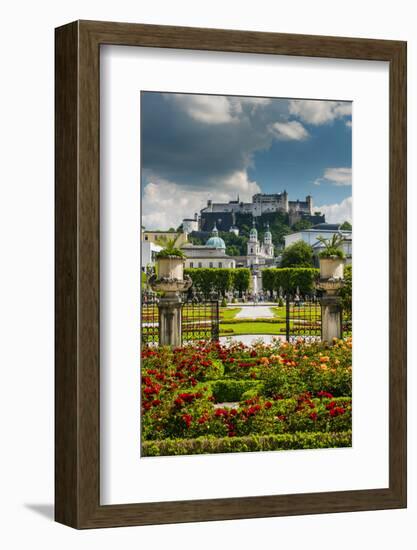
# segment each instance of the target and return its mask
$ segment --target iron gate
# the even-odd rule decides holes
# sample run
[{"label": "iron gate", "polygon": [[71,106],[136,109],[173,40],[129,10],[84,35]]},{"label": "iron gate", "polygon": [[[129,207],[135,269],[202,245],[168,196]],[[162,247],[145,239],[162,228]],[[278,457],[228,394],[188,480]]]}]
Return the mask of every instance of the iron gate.
[{"label": "iron gate", "polygon": [[286,340],[291,341],[299,337],[310,340],[316,340],[321,338],[321,307],[319,299],[316,295],[296,295],[285,295],[285,301],[286,313],[285,317],[286,321]]},{"label": "iron gate", "polygon": [[157,344],[159,339],[159,325],[158,298],[156,293],[150,292],[142,293],[141,314],[141,341],[142,345],[153,344]]},{"label": "iron gate", "polygon": [[197,340],[219,340],[219,302],[216,300],[197,302],[199,301],[188,300],[182,304],[182,343]]},{"label": "iron gate", "polygon": [[[182,339],[183,344],[194,340],[219,340],[219,304],[218,300],[206,300],[194,297],[195,298],[185,300],[182,304],[182,321],[181,325]],[[155,344],[157,345],[159,341],[159,317],[158,304],[159,300],[157,294],[148,292],[142,294],[141,315],[141,339],[142,345]]]}]

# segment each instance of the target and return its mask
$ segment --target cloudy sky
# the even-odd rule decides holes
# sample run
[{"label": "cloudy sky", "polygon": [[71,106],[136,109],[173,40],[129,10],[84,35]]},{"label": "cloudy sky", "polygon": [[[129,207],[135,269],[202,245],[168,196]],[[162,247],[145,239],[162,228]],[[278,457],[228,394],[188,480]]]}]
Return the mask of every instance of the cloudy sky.
[{"label": "cloudy sky", "polygon": [[327,222],[351,220],[351,102],[281,99],[142,92],[141,97],[142,219],[142,225],[149,229],[165,229],[178,226],[184,217],[191,217],[204,206],[209,198],[216,202],[226,202],[239,196],[241,200],[250,202],[255,192],[275,193],[287,190],[290,200],[303,199],[310,193],[313,197],[314,210],[325,212]]}]

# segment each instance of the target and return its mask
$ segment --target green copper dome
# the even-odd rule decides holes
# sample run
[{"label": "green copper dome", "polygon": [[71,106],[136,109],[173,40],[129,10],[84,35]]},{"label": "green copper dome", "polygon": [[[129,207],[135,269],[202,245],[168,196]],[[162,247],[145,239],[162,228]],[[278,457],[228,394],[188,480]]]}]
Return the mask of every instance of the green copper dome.
[{"label": "green copper dome", "polygon": [[210,237],[206,243],[207,248],[208,247],[212,247],[220,249],[226,249],[226,247],[225,243],[223,239],[219,237]]},{"label": "green copper dome", "polygon": [[226,249],[226,246],[224,240],[218,236],[218,231],[216,226],[215,224],[212,232],[212,236],[211,236],[206,243],[207,248],[208,247],[213,247],[219,249]]}]

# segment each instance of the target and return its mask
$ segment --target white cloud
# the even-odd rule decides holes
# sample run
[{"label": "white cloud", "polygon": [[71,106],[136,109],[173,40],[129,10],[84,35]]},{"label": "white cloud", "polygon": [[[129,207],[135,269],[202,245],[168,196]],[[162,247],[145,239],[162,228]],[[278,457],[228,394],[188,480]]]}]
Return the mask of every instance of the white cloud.
[{"label": "white cloud", "polygon": [[339,168],[327,168],[324,173],[323,178],[328,182],[334,185],[339,186],[344,186],[352,184],[352,169],[345,167],[341,167]]},{"label": "white cloud", "polygon": [[301,140],[305,139],[310,136],[307,131],[301,123],[297,121],[291,121],[287,122],[276,122],[269,127],[271,131],[277,139],[284,140]]},{"label": "white cloud", "polygon": [[167,229],[171,227],[177,228],[184,218],[191,217],[207,204],[207,200],[211,198],[216,202],[227,202],[235,199],[238,194],[241,200],[246,201],[250,200],[253,194],[260,192],[260,186],[255,182],[249,180],[245,171],[238,171],[220,180],[214,181],[204,189],[195,189],[165,180],[157,178],[145,185],[142,198],[142,224],[148,229]]},{"label": "white cloud", "polygon": [[351,103],[349,102],[326,101],[312,100],[291,100],[289,103],[289,110],[290,114],[295,115],[303,121],[313,125],[320,125],[328,123],[338,118],[342,118],[346,116],[351,116]]},{"label": "white cloud", "polygon": [[322,183],[328,183],[335,186],[348,186],[352,185],[352,169],[345,167],[339,167],[337,168],[329,168],[325,169],[322,177],[316,179],[313,183],[315,185],[319,185]]},{"label": "white cloud", "polygon": [[268,98],[244,97],[232,97],[209,95],[166,94],[165,99],[173,101],[193,119],[206,124],[211,125],[234,123],[238,122],[240,117],[243,113],[243,106],[247,105],[253,113],[259,108],[267,106],[272,101]]},{"label": "white cloud", "polygon": [[341,202],[333,204],[320,206],[316,206],[314,209],[315,211],[319,211],[326,216],[326,222],[331,223],[342,223],[345,221],[352,222],[352,197],[348,197]]},{"label": "white cloud", "polygon": [[178,106],[186,112],[189,116],[198,121],[207,124],[222,124],[232,122],[236,120],[233,104],[224,96],[195,95],[179,94],[167,94],[165,97],[176,102]]},{"label": "white cloud", "polygon": [[251,106],[253,110],[259,108],[264,107],[270,104],[271,103],[271,99],[267,98],[255,97],[241,97],[239,98],[234,98],[236,102],[240,103],[240,105],[247,105]]}]

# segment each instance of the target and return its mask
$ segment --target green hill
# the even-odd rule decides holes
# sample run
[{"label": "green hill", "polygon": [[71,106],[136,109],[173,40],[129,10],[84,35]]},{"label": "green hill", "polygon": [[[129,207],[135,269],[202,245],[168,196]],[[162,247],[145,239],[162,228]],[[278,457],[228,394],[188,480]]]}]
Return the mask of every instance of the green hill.
[{"label": "green hill", "polygon": [[[277,250],[283,247],[285,236],[296,231],[312,227],[313,223],[319,222],[312,217],[313,221],[307,218],[304,218],[298,221],[291,226],[289,222],[289,215],[286,213],[274,212],[276,213],[265,213],[256,218],[256,228],[258,231],[258,238],[262,242],[268,223],[272,236],[272,240]],[[247,251],[247,244],[250,231],[253,226],[253,218],[251,214],[242,214],[238,213],[236,216],[236,225],[239,230],[239,236],[229,232],[220,231],[219,236],[225,241],[227,254],[233,256],[246,255]],[[205,244],[205,237],[200,234],[191,234],[188,239],[195,244]]]}]

